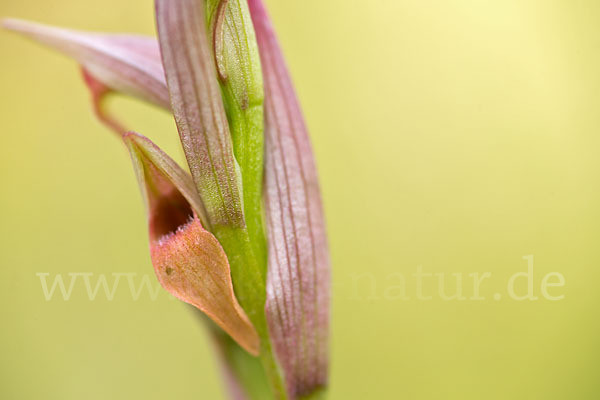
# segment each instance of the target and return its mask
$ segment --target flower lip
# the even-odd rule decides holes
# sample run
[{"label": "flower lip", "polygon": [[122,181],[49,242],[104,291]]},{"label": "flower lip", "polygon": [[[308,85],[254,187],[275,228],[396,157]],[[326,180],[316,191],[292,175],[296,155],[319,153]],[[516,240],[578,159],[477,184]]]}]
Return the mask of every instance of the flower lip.
[{"label": "flower lip", "polygon": [[228,258],[220,243],[214,235],[207,230],[200,217],[202,203],[190,176],[147,138],[129,131],[122,136],[130,152],[138,182],[146,205],[149,228],[151,258],[156,275],[162,287],[177,298],[201,310],[236,341],[243,348],[253,355],[258,355],[260,347],[260,339],[252,323],[239,304],[234,292]]},{"label": "flower lip", "polygon": [[258,356],[260,348],[260,339],[252,323],[239,304],[233,290],[228,259],[219,242],[211,233],[204,229],[196,217],[187,223],[178,227],[176,231],[164,236],[157,242],[151,244],[151,259],[160,285],[177,298],[200,309],[235,340],[238,344],[252,355]]}]

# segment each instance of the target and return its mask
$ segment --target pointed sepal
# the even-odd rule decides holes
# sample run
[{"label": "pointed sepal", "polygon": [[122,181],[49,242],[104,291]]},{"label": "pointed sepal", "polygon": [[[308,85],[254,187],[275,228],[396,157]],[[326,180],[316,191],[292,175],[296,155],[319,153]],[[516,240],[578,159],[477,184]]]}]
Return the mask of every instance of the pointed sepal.
[{"label": "pointed sepal", "polygon": [[280,364],[285,374],[289,399],[303,398],[321,392],[327,384],[328,368],[329,288],[330,275],[328,250],[323,212],[316,168],[308,134],[286,65],[264,6],[260,0],[248,0],[261,56],[265,90],[265,192],[269,254],[269,264],[267,282],[267,299],[265,308],[270,334]]},{"label": "pointed sepal", "polygon": [[170,103],[158,45],[156,39],[140,35],[112,34],[87,32],[55,27],[17,19],[6,19],[1,22],[4,28],[20,33],[38,42],[46,45],[76,60],[95,79],[112,90],[131,95],[165,108],[170,108]]}]

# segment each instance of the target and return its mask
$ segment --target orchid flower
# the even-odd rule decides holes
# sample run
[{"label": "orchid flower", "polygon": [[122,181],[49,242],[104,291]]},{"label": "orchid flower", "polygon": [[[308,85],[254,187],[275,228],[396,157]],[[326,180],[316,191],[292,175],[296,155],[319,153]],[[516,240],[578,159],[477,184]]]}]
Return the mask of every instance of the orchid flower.
[{"label": "orchid flower", "polygon": [[[81,65],[98,119],[115,132],[128,149],[147,212],[151,258],[158,281],[170,294],[202,311],[223,363],[232,397],[240,399],[303,399],[324,397],[328,372],[329,264],[323,212],[317,174],[306,125],[268,15],[261,0],[155,0],[158,39],[136,35],[83,32],[12,19],[3,21],[4,26],[70,56]],[[103,107],[107,93],[124,93],[165,109],[173,113],[189,169],[188,173],[146,137],[129,131]]]}]

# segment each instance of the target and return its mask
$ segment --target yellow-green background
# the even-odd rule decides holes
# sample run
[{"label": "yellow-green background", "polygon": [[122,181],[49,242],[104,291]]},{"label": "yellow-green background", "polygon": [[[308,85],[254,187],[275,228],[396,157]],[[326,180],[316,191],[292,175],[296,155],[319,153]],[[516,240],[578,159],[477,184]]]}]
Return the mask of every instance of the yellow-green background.
[{"label": "yellow-green background", "polygon": [[[269,6],[303,104],[318,161],[329,228],[333,270],[331,399],[600,399],[599,361],[600,249],[600,1],[503,0],[491,1],[432,0],[269,0]],[[143,210],[128,156],[120,143],[93,118],[75,62],[2,31],[0,41],[0,399],[216,399],[223,396],[220,378],[204,333],[189,310],[162,292],[154,303],[146,296],[134,302],[123,284],[114,299],[90,301],[79,284],[70,301],[45,301],[36,272],[151,273]],[[154,33],[152,1],[0,0],[0,14],[84,29]],[[420,264],[426,272],[449,273],[492,272],[483,301],[395,300],[384,295],[392,273],[412,274]],[[133,129],[151,137],[178,160],[182,159],[172,118],[165,113],[125,98],[110,103]],[[553,289],[566,299],[517,302],[505,297],[507,277],[526,268],[523,255],[535,255],[536,295],[542,275],[553,270],[565,275],[566,287]],[[505,294],[499,302],[491,299],[494,292]],[[369,278],[354,280],[363,271]],[[416,289],[408,282],[409,296]]]}]

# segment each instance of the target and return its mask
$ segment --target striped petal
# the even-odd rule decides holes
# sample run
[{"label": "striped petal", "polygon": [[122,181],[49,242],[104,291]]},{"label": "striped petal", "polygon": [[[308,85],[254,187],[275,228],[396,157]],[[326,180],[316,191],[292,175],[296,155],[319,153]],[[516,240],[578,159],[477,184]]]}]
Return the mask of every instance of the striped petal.
[{"label": "striped petal", "polygon": [[328,253],[323,213],[315,163],[307,131],[288,71],[264,6],[260,0],[248,0],[254,24],[261,57],[265,87],[266,141],[265,164],[265,192],[269,249],[269,261],[266,311],[270,332],[279,361],[285,373],[289,398],[293,399],[309,395],[321,390],[327,384],[328,347],[329,281],[330,277]]},{"label": "striped petal", "polygon": [[48,26],[32,22],[15,19],[5,19],[2,25],[7,29],[21,33],[36,41],[53,48],[73,58],[81,64],[86,71],[94,78],[110,89],[140,98],[165,108],[169,108],[170,103],[160,56],[158,45],[154,38],[136,35],[93,33]]},{"label": "striped petal", "polygon": [[204,0],[156,0],[156,13],[159,42],[171,100],[171,105],[189,166],[197,188],[206,207],[209,218],[213,226],[230,226],[244,228],[245,224],[242,201],[241,177],[233,152],[232,141],[218,83],[216,78],[217,74],[207,36],[205,19]]}]

